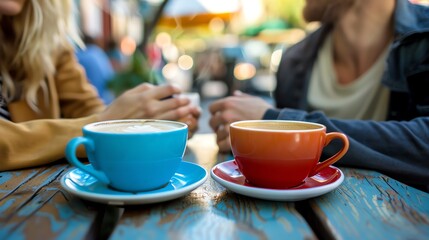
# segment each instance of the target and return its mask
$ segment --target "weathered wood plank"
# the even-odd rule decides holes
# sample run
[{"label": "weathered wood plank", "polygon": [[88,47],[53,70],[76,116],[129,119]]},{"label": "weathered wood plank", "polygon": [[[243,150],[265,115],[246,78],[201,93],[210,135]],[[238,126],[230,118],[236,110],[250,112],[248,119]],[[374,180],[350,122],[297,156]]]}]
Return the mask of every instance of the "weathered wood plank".
[{"label": "weathered wood plank", "polygon": [[[0,201],[0,239],[6,238],[15,239],[84,239],[89,234],[96,225],[97,210],[91,209],[79,199],[71,196],[61,188],[59,180],[62,175],[69,166],[65,164],[60,165],[54,165],[47,168],[42,168],[34,169],[27,174],[20,175],[28,175],[13,182],[18,182],[23,185],[9,185],[11,192]],[[10,176],[21,176],[15,172],[9,172]],[[1,189],[7,191],[2,184]],[[7,182],[11,182],[10,178]]]},{"label": "weathered wood plank", "polygon": [[[23,174],[19,174],[19,171],[13,171],[11,174],[12,177],[8,180],[8,184],[1,185],[0,188],[5,192],[9,191],[1,201],[0,199],[0,222],[6,221],[10,216],[14,214],[23,206],[35,196],[39,190],[47,185],[52,182],[60,176],[63,171],[67,168],[67,165],[52,165],[54,166],[40,168],[27,172],[27,170],[23,170]],[[15,176],[17,179],[13,180]]]},{"label": "weathered wood plank", "polygon": [[109,239],[287,239],[312,239],[316,238],[304,219],[294,208],[294,203],[275,202],[259,200],[242,196],[229,192],[209,178],[205,184],[183,198],[164,203],[129,208],[125,208],[125,213]]},{"label": "weathered wood plank", "polygon": [[4,199],[6,197],[11,194],[20,186],[24,183],[28,181],[36,175],[41,171],[45,170],[47,168],[40,168],[36,169],[27,169],[15,171],[10,171],[0,172],[0,200]]},{"label": "weathered wood plank", "polygon": [[314,212],[319,223],[331,232],[325,237],[334,237],[338,239],[428,239],[429,235],[429,194],[410,187],[376,172],[370,171],[350,169],[343,169],[346,178],[342,185],[336,190],[328,194],[310,201],[310,207]]}]

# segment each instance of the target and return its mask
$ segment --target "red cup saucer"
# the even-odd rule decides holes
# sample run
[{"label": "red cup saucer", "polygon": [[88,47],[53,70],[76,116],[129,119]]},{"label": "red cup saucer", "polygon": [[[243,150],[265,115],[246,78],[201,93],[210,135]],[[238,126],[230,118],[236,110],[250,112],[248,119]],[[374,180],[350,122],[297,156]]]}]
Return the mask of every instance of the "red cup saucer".
[{"label": "red cup saucer", "polygon": [[235,160],[231,160],[221,163],[220,163],[213,167],[211,171],[211,175],[213,179],[226,188],[237,193],[248,196],[262,199],[280,201],[295,201],[302,200],[322,195],[331,191],[338,187],[344,181],[344,175],[341,170],[333,166],[324,169],[314,176],[305,179],[304,183],[296,187],[285,189],[277,189],[261,188],[253,185],[247,182],[246,179],[239,170]]}]

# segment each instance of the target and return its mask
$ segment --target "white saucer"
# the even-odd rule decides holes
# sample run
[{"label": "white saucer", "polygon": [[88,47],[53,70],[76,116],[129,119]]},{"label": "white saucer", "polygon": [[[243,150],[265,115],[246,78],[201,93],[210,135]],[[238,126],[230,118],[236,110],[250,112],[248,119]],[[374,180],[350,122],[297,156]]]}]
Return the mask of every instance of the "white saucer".
[{"label": "white saucer", "polygon": [[156,190],[144,192],[132,193],[117,191],[100,182],[95,178],[88,174],[76,168],[73,169],[66,173],[61,179],[61,184],[63,188],[72,194],[87,200],[112,205],[123,205],[146,204],[166,201],[181,197],[187,194],[201,185],[207,180],[208,174],[206,170],[197,164],[183,161],[167,186]]},{"label": "white saucer", "polygon": [[296,187],[287,189],[271,189],[256,187],[247,182],[245,178],[239,170],[235,160],[231,160],[218,164],[211,169],[211,175],[213,179],[226,188],[232,191],[246,196],[268,200],[279,201],[298,201],[322,195],[331,191],[338,187],[344,181],[344,175],[341,170],[333,166],[324,169],[317,174],[305,180],[304,183]]}]

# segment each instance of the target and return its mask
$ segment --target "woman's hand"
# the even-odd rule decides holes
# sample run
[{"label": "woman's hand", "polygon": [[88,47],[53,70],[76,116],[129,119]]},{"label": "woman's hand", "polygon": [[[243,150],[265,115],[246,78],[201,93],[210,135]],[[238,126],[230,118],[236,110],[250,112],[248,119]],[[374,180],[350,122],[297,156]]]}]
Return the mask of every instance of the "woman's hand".
[{"label": "woman's hand", "polygon": [[189,104],[189,99],[183,98],[173,98],[172,96],[181,92],[178,87],[171,85],[166,85],[156,86],[145,83],[125,92],[113,102],[102,112],[98,116],[100,121],[118,119],[160,119],[177,121],[188,116],[194,116],[199,117],[199,113],[195,114],[199,110]]},{"label": "woman's hand", "polygon": [[199,107],[193,107],[192,111],[191,109],[191,114],[188,115],[183,118],[182,117],[179,121],[187,124],[188,126],[188,138],[191,138],[198,129],[199,125],[198,126],[198,121],[201,114],[201,111]]}]

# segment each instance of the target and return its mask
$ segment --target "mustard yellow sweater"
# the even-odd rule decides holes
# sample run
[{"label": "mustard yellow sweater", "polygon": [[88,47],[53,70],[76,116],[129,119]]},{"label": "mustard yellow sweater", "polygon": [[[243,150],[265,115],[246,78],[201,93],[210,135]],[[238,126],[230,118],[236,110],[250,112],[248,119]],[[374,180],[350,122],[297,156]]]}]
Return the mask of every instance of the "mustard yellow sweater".
[{"label": "mustard yellow sweater", "polygon": [[[96,121],[96,116],[92,114],[102,111],[105,107],[94,88],[87,80],[83,68],[77,63],[72,49],[66,49],[56,60],[56,71],[55,75],[46,77],[48,89],[48,96],[44,96],[41,89],[38,94],[39,108],[39,112],[32,110],[25,100],[16,101],[9,104],[8,108],[11,115],[11,122],[0,118],[0,171],[30,167],[50,163],[64,157],[64,152],[67,142],[73,137],[82,135],[81,129],[83,125]],[[80,150],[78,156],[84,156],[84,151]],[[48,103],[44,100],[49,99]]]}]

